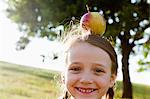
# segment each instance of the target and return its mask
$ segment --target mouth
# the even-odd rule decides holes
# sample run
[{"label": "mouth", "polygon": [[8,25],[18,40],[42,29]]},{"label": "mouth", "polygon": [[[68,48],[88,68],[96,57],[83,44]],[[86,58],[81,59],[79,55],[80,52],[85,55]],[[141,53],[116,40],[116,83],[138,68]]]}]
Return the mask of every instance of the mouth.
[{"label": "mouth", "polygon": [[81,93],[85,94],[89,94],[99,89],[90,88],[86,88],[76,87],[74,88]]}]

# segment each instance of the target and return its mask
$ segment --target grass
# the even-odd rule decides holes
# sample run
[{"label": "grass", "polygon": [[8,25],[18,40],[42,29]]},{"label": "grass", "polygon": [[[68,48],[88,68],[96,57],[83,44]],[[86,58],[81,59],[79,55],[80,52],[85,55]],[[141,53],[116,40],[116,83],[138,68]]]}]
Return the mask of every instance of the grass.
[{"label": "grass", "polygon": [[[55,71],[40,69],[29,67],[13,64],[12,64],[5,62],[1,62],[0,60],[0,98],[3,99],[10,99],[11,96],[11,99],[58,99],[58,96],[59,98],[61,92],[60,77],[60,73]],[[133,84],[133,95],[134,99],[150,99],[150,86],[143,85],[139,84]],[[115,99],[120,99],[122,92],[122,83],[118,81],[117,83],[116,90]]]},{"label": "grass", "polygon": [[[150,86],[141,84],[132,83],[133,89],[133,99],[150,99]],[[117,81],[115,95],[115,99],[120,99],[122,94],[122,83],[123,82]]]},{"label": "grass", "polygon": [[11,99],[57,99],[57,98],[60,94],[60,82],[59,84],[60,74],[57,72],[48,70],[33,68],[22,66],[14,64],[10,64],[5,62],[0,62],[0,95],[1,99],[10,99],[11,96]]}]

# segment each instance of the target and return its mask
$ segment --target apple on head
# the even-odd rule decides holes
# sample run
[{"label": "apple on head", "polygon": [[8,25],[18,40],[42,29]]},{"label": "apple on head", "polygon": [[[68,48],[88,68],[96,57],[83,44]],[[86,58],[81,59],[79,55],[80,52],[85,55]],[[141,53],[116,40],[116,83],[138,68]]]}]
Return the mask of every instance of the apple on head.
[{"label": "apple on head", "polygon": [[106,22],[103,16],[101,15],[97,12],[87,12],[89,13],[85,13],[81,18],[80,23],[81,28],[88,31],[90,30],[92,34],[99,35],[103,35],[105,33],[106,27]]}]

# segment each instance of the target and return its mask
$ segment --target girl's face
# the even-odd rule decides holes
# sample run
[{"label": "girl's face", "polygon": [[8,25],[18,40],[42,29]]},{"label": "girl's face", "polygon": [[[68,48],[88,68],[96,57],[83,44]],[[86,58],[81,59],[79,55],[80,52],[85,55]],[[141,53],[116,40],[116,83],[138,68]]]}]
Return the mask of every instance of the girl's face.
[{"label": "girl's face", "polygon": [[84,43],[77,43],[72,46],[68,53],[67,61],[67,65],[65,77],[65,83],[68,90],[72,96],[76,99],[101,99],[101,97],[105,95],[108,89],[114,85],[115,80],[116,76],[112,74],[111,73],[111,59],[109,55],[103,50],[88,43],[82,42]]}]

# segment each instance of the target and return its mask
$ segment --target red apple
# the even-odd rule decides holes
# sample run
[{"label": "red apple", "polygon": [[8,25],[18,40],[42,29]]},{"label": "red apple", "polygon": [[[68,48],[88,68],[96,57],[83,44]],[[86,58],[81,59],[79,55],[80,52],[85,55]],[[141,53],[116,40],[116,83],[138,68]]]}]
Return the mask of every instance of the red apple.
[{"label": "red apple", "polygon": [[103,16],[101,15],[97,12],[90,12],[86,13],[82,16],[80,21],[80,25],[82,28],[82,29],[86,30],[90,30],[92,34],[101,35],[103,35],[105,32],[106,26],[106,22]]}]

